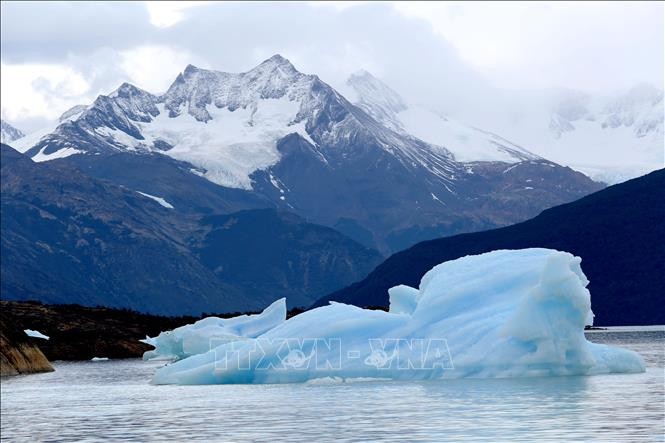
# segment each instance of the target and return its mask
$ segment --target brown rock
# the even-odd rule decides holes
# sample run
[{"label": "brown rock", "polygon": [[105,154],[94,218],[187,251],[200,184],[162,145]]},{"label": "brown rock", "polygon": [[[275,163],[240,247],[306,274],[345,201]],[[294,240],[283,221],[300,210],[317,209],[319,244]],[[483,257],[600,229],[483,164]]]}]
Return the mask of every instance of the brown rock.
[{"label": "brown rock", "polygon": [[24,332],[9,321],[4,315],[0,314],[0,376],[45,372],[49,372],[54,370],[50,363],[41,351]]}]

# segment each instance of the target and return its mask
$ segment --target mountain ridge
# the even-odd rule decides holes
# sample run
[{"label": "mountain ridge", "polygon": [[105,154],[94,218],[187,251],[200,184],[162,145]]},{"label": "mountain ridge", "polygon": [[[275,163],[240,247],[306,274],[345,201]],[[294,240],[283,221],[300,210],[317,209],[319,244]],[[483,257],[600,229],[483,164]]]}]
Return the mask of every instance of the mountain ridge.
[{"label": "mountain ridge", "polygon": [[665,283],[665,251],[662,247],[662,240],[665,236],[665,193],[665,168],[615,186],[614,185],[573,202],[547,209],[536,217],[518,224],[487,231],[464,234],[423,242],[391,256],[374,270],[367,278],[321,299],[313,306],[319,306],[332,301],[368,306],[388,306],[388,288],[401,284],[417,287],[422,276],[435,265],[467,255],[473,255],[500,249],[518,249],[536,247],[550,248],[569,252],[582,258],[582,268],[590,281],[589,288],[597,324],[605,326],[664,324],[665,320],[663,313],[652,308],[661,302]]},{"label": "mountain ridge", "polygon": [[[577,198],[602,187],[581,174],[515,147],[503,146],[499,140],[472,130],[493,147],[501,144],[502,161],[459,162],[447,147],[430,144],[406,132],[393,130],[350,101],[315,75],[301,73],[284,57],[276,55],[246,72],[236,74],[187,66],[164,94],[158,96],[126,83],[107,96],[99,96],[91,106],[72,110],[56,129],[38,140],[27,138],[17,146],[36,161],[58,160],[85,168],[86,173],[127,186],[131,185],[170,201],[180,198],[176,189],[155,183],[172,180],[163,175],[155,175],[148,164],[152,162],[163,166],[169,158],[177,172],[178,189],[196,184],[186,173],[201,177],[223,188],[241,210],[243,199],[250,209],[262,200],[266,206],[291,211],[318,224],[343,227],[350,236],[360,233],[365,244],[386,253],[406,247],[419,240],[508,224],[533,216],[546,207]],[[132,161],[146,168],[135,178],[108,164],[120,160],[126,168]],[[211,199],[198,199],[192,190],[188,207],[206,208]],[[232,206],[218,200],[214,207]],[[150,189],[159,186],[164,193],[154,193]]]}]

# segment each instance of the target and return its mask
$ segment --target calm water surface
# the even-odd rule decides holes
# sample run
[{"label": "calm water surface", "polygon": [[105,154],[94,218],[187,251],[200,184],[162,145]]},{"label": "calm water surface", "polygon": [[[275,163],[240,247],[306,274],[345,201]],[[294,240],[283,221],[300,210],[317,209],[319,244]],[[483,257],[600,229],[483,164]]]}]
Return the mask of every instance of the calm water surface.
[{"label": "calm water surface", "polygon": [[662,327],[648,330],[617,329],[587,333],[589,340],[630,348],[640,353],[647,361],[647,372],[642,374],[550,378],[400,382],[380,381],[321,384],[193,386],[155,386],[148,384],[152,374],[161,364],[130,360],[99,362],[55,362],[55,373],[3,378],[1,384],[1,437],[3,441],[118,441],[202,440],[207,441],[446,441],[664,441],[665,399],[665,331]]}]

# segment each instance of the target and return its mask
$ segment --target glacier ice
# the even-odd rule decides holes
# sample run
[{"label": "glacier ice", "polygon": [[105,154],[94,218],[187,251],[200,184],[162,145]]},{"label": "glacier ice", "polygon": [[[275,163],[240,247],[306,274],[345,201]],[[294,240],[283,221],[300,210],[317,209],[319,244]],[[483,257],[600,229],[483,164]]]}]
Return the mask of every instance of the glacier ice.
[{"label": "glacier ice", "polygon": [[513,377],[579,375],[644,371],[644,361],[633,351],[587,342],[583,327],[593,321],[587,280],[580,267],[581,259],[568,253],[544,249],[494,251],[481,255],[465,257],[436,266],[423,277],[418,289],[398,285],[390,290],[390,312],[374,311],[338,303],[308,311],[296,316],[255,338],[227,343],[202,354],[193,356],[158,369],[152,381],[157,384],[286,383],[325,379],[385,378],[394,379],[420,379],[478,377]]},{"label": "glacier ice", "polygon": [[160,333],[157,337],[148,337],[140,341],[155,347],[155,350],[146,351],[143,356],[143,360],[179,360],[193,355],[205,353],[210,350],[212,345],[257,337],[285,321],[286,315],[286,298],[281,298],[270,305],[261,314],[249,315],[243,315],[231,318],[207,317],[192,324],[179,327],[173,330]]}]

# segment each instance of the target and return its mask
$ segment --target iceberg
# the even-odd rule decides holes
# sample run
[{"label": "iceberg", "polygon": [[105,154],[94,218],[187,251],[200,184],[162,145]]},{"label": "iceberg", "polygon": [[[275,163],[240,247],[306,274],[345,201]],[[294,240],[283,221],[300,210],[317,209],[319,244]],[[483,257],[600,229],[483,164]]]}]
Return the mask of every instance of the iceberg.
[{"label": "iceberg", "polygon": [[154,337],[148,337],[140,341],[154,347],[154,350],[146,351],[143,356],[143,360],[180,360],[193,355],[205,353],[217,345],[243,339],[258,337],[286,320],[286,299],[282,298],[276,301],[266,308],[262,313],[253,315],[243,315],[231,318],[208,317],[189,325],[182,326],[170,331],[165,331]]},{"label": "iceberg", "polygon": [[458,259],[438,265],[424,275],[418,289],[400,285],[389,290],[390,312],[367,310],[345,304],[335,303],[302,313],[255,338],[223,344],[209,351],[163,367],[155,372],[153,384],[290,383],[318,380],[370,378],[389,379],[447,379],[467,377],[484,378],[580,375],[645,371],[644,360],[635,352],[586,341],[583,328],[593,321],[588,283],[580,265],[581,259],[565,252],[536,248],[520,250],[502,250]]}]

